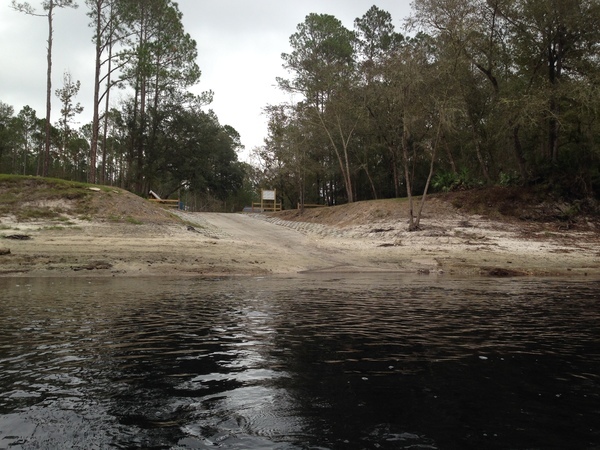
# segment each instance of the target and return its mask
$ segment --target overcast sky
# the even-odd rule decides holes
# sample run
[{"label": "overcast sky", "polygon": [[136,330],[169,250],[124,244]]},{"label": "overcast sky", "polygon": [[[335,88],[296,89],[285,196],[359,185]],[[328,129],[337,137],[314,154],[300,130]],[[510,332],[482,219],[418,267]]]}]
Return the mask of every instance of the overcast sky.
[{"label": "overcast sky", "polygon": [[[252,148],[262,145],[266,132],[266,119],[261,111],[267,105],[290,100],[275,87],[275,77],[287,75],[282,68],[281,52],[289,52],[289,38],[309,13],[324,13],[336,16],[348,29],[353,29],[354,18],[363,16],[373,4],[390,13],[398,31],[402,31],[403,20],[410,12],[410,0],[178,0],[185,28],[196,41],[198,48],[198,64],[202,72],[200,83],[192,90],[197,93],[208,90],[214,90],[214,102],[208,107],[215,111],[222,125],[231,125],[240,133],[242,142],[246,149],[240,156],[244,160]],[[0,100],[14,107],[16,115],[26,104],[36,110],[38,117],[45,117],[47,21],[43,18],[28,16],[10,9],[10,0],[0,0]],[[85,1],[78,0],[80,6],[78,10],[64,9],[56,11],[54,25],[55,31],[53,49],[53,92],[61,86],[64,70],[70,71],[73,79],[81,81],[81,89],[77,99],[84,107],[84,113],[77,119],[80,125],[91,121],[93,82],[94,52]],[[60,107],[59,101],[54,95],[52,122],[56,123]],[[42,0],[29,0],[32,5],[40,5]]]}]

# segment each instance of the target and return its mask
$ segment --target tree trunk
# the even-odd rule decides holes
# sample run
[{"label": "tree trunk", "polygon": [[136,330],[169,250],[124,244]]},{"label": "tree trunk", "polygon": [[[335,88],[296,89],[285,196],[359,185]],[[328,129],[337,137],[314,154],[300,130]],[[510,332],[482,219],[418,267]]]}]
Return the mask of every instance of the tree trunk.
[{"label": "tree trunk", "polygon": [[557,118],[559,114],[559,107],[555,99],[550,100],[550,112],[551,116],[549,121],[548,136],[548,154],[550,161],[554,164],[556,164],[558,159],[558,152],[559,136],[560,124]]},{"label": "tree trunk", "polygon": [[131,190],[136,176],[135,171],[135,158],[138,135],[138,126],[139,82],[139,73],[136,80],[134,98],[134,102],[132,114],[130,121],[131,125],[130,136],[130,144],[127,157],[126,166],[127,164],[124,180],[125,178],[126,189]]},{"label": "tree trunk", "polygon": [[[137,164],[137,169],[135,190],[139,194],[143,194],[143,180],[144,176],[143,172],[144,160],[144,148],[145,146],[144,137],[146,129],[146,104],[147,88],[146,63],[145,59],[141,61],[140,74],[140,99],[139,108],[140,119],[137,154],[136,156]],[[146,46],[148,37],[147,34],[147,24],[145,19],[144,10],[142,10],[142,19],[140,35],[140,46]]]},{"label": "tree trunk", "polygon": [[94,92],[93,105],[92,132],[90,150],[90,164],[88,176],[88,182],[94,184],[96,183],[96,164],[99,135],[99,129],[100,125],[99,120],[99,99],[100,83],[101,61],[102,50],[101,39],[101,31],[102,27],[100,5],[98,5],[96,27],[95,58]]},{"label": "tree trunk", "polygon": [[317,111],[317,114],[320,120],[321,124],[329,139],[331,145],[337,157],[345,187],[348,203],[354,203],[354,198],[352,186],[352,182],[350,172],[349,160],[347,148],[348,142],[353,133],[354,129],[350,132],[347,140],[345,141],[339,121],[339,117],[337,118],[338,122],[338,130],[342,141],[343,153],[343,158],[337,145],[336,144],[330,131],[325,123],[321,112]]},{"label": "tree trunk", "polygon": [[434,144],[432,150],[430,167],[428,177],[423,192],[417,213],[417,214],[414,226],[417,231],[420,227],[420,220],[422,212],[425,202],[428,191],[429,186],[431,181],[434,170],[434,165],[440,138],[441,128],[441,122],[438,126],[438,130]]},{"label": "tree trunk", "polygon": [[562,74],[562,63],[564,47],[564,35],[566,32],[563,26],[559,26],[553,41],[548,47],[548,62],[550,89],[550,100],[549,104],[550,112],[550,116],[548,133],[549,156],[552,163],[556,164],[558,160],[560,125],[559,117],[560,115],[560,107],[558,99],[557,101],[558,93],[557,92]]},{"label": "tree trunk", "polygon": [[445,137],[445,133],[442,133],[442,138],[444,142],[444,147],[446,151],[447,157],[448,155],[448,160],[451,166],[452,171],[454,174],[458,174],[458,171],[453,157],[452,152]]},{"label": "tree trunk", "polygon": [[106,82],[105,100],[102,143],[102,157],[101,182],[105,184],[106,174],[107,156],[108,152],[107,148],[108,124],[109,116],[111,83],[113,50],[114,40],[113,18],[112,17],[113,13],[111,4],[111,10],[110,12],[111,16],[110,35],[108,45],[108,50]]},{"label": "tree trunk", "polygon": [[408,150],[409,144],[409,136],[407,127],[404,124],[402,138],[403,158],[403,162],[406,186],[408,202],[409,202],[409,224],[408,231],[415,231],[418,229],[415,227],[413,206],[412,187],[410,171],[409,154]]},{"label": "tree trunk", "polygon": [[491,181],[488,168],[483,156],[481,149],[481,140],[478,133],[475,119],[472,116],[470,121],[471,129],[471,133],[475,147],[476,155],[478,161],[484,177],[487,183],[490,185]]},{"label": "tree trunk", "polygon": [[363,165],[363,169],[365,172],[369,181],[370,186],[372,191],[373,197],[376,201],[378,198],[376,188],[370,173],[368,169],[368,165],[366,163]]},{"label": "tree trunk", "polygon": [[400,197],[400,184],[398,168],[397,154],[396,149],[394,145],[388,145],[388,149],[390,152],[392,168],[392,172],[395,198]]},{"label": "tree trunk", "polygon": [[519,168],[519,172],[522,180],[525,181],[527,177],[526,161],[523,155],[523,152],[519,134],[520,128],[521,126],[517,125],[512,127],[513,131],[513,146],[515,155]]},{"label": "tree trunk", "polygon": [[47,66],[47,80],[46,103],[46,113],[45,136],[45,149],[42,176],[49,176],[50,154],[50,146],[51,144],[50,140],[51,132],[51,108],[52,70],[52,54],[53,32],[53,16],[54,0],[49,0],[48,5],[48,31]]}]

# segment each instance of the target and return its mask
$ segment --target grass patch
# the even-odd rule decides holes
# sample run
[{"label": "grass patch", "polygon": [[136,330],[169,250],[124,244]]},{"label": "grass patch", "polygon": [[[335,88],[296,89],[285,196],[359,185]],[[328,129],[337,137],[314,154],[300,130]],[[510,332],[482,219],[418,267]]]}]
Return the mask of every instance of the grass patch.
[{"label": "grass patch", "polygon": [[0,215],[12,214],[20,221],[24,221],[40,219],[54,219],[64,215],[66,206],[72,211],[85,210],[89,198],[95,194],[90,188],[103,189],[94,185],[58,179],[13,175],[0,174]]},{"label": "grass patch", "polygon": [[58,190],[84,189],[89,190],[91,189],[89,188],[98,189],[105,192],[113,192],[116,190],[112,187],[80,182],[54,178],[28,176],[20,175],[0,174],[0,185],[8,186],[13,185],[20,187],[24,185],[35,186],[46,186]]},{"label": "grass patch", "polygon": [[143,222],[130,216],[129,216],[127,217],[126,217],[125,221],[128,223],[136,225],[142,225],[143,223]]},{"label": "grass patch", "polygon": [[[55,231],[74,230],[79,230],[83,229],[81,227],[73,226],[69,226],[69,227],[62,225],[54,225],[50,226],[46,226],[42,228],[43,230],[50,231]],[[70,225],[72,224],[67,224]]]},{"label": "grass patch", "polygon": [[32,207],[30,208],[20,208],[16,211],[14,213],[19,221],[24,221],[44,219],[55,219],[59,218],[63,211],[56,211],[49,208],[38,208]]},{"label": "grass patch", "polygon": [[108,221],[116,223],[123,223],[123,222],[135,225],[141,225],[144,223],[137,218],[130,216],[125,217],[113,215],[109,215],[107,218]]}]

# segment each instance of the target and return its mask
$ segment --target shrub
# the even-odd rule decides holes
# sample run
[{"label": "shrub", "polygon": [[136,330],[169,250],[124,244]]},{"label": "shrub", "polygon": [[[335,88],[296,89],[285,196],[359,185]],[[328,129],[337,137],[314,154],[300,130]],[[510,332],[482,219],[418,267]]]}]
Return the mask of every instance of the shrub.
[{"label": "shrub", "polygon": [[440,172],[432,179],[432,186],[435,190],[445,192],[464,190],[470,189],[477,184],[466,168],[462,168],[458,173],[452,172]]}]

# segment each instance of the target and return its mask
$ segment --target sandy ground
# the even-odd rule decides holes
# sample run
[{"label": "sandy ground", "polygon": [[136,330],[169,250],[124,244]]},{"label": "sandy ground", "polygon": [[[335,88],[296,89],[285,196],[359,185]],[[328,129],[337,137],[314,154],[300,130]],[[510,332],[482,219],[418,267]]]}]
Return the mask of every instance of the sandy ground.
[{"label": "sandy ground", "polygon": [[158,224],[142,224],[84,221],[73,220],[66,226],[50,226],[43,222],[16,223],[9,217],[0,217],[0,276],[100,276],[257,275],[308,272],[361,272],[418,273],[425,276],[478,275],[506,276],[521,275],[549,276],[560,275],[600,277],[600,247],[598,231],[524,231],[509,224],[489,221],[477,216],[452,215],[429,221],[423,231],[408,233],[404,223],[386,220],[342,227],[286,220],[255,214],[179,213],[186,223]]}]

